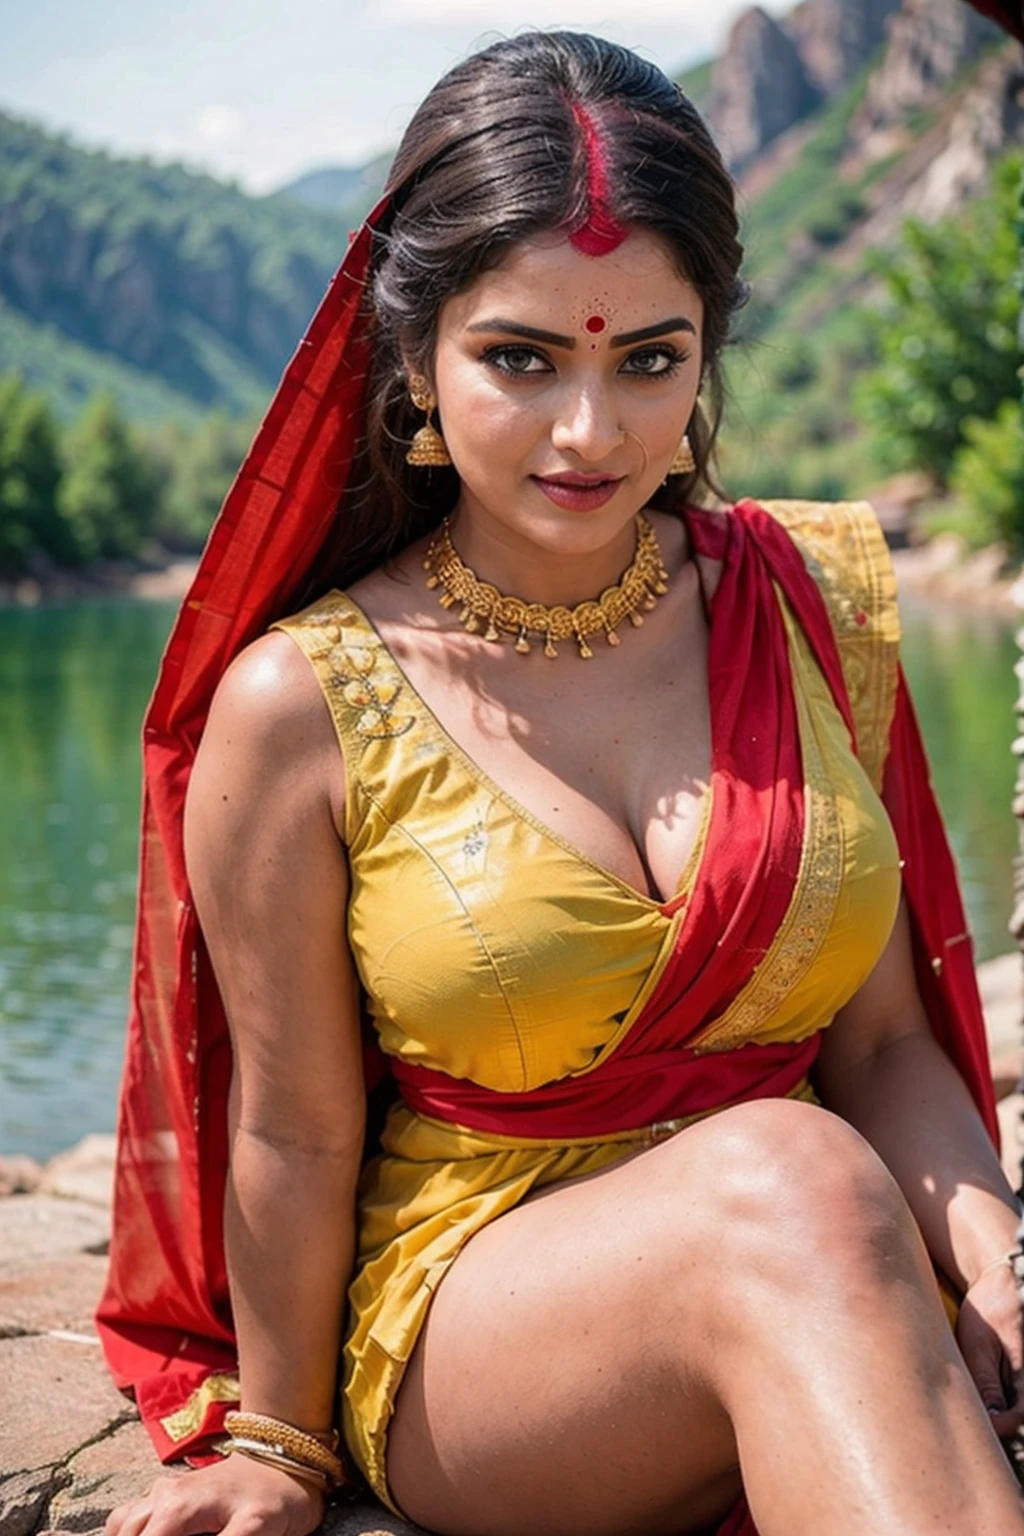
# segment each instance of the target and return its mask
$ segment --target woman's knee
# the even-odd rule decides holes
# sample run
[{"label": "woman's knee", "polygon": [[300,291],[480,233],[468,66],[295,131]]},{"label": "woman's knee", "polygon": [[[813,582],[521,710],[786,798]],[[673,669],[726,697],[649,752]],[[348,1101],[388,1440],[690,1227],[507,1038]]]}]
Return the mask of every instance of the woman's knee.
[{"label": "woman's knee", "polygon": [[693,1134],[702,1187],[706,1191],[705,1238],[713,1261],[732,1284],[782,1287],[789,1292],[821,1283],[826,1274],[837,1280],[865,1278],[885,1285],[921,1269],[923,1252],[916,1226],[898,1185],[869,1144],[845,1121],[816,1106],[785,1100],[764,1100],[728,1109],[678,1138],[680,1155],[685,1152],[685,1137]]}]

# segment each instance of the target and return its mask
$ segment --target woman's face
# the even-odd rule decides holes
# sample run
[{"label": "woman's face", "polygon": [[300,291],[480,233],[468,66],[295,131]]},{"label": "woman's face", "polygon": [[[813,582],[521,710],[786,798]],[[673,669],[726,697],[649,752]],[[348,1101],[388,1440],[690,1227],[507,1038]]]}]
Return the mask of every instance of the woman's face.
[{"label": "woman's face", "polygon": [[581,253],[562,235],[544,235],[518,245],[501,265],[442,306],[433,374],[444,438],[463,487],[458,511],[511,547],[525,543],[554,553],[581,554],[597,551],[616,538],[663,481],[695,406],[701,375],[702,300],[656,235],[637,229],[612,253],[596,258]]}]

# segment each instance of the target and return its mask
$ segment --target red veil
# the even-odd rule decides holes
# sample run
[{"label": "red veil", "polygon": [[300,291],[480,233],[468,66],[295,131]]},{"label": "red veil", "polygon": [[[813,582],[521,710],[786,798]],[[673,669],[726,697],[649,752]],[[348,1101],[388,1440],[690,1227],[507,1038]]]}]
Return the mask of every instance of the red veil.
[{"label": "red veil", "polygon": [[[108,1282],[97,1316],[104,1349],[117,1384],[132,1390],[161,1457],[203,1454],[238,1389],[222,1235],[222,1206],[226,1164],[226,1100],[231,1064],[224,1012],[198,926],[183,860],[182,817],[189,775],[214,689],[233,656],[275,619],[292,612],[329,533],[362,431],[368,340],[361,304],[375,227],[389,212],[384,201],[359,231],[288,369],[224,506],[172,631],[143,730],[144,776],[139,904],[126,1061],[119,1112],[113,1234]],[[969,943],[945,947],[966,928],[955,877],[907,693],[901,688],[892,735],[885,798],[901,847],[920,983],[937,1036],[958,1065],[995,1136],[994,1103]],[[854,732],[835,639],[822,598],[793,542],[776,521],[752,503],[742,503],[729,518],[687,513],[698,544],[725,560],[734,577],[719,629],[724,634],[753,610],[778,611],[776,601],[763,602],[773,582],[782,587]],[[683,1009],[699,1014],[740,986],[751,965],[750,947],[720,945],[700,975],[689,974],[686,955],[671,964],[638,1024],[665,1066],[665,1030]],[[808,1068],[814,1052],[806,1044],[772,1058],[750,1079],[750,1050],[728,1053],[735,1069],[733,1097],[781,1090]],[[749,922],[769,932],[796,874],[791,856]],[[732,819],[733,833],[770,803],[763,793]],[[639,1077],[665,1091],[684,1049],[660,1072]],[[783,667],[777,636],[753,647]],[[753,1531],[749,1517],[738,1511],[723,1532]],[[721,910],[711,901],[704,922],[721,935]],[[732,790],[744,779],[730,764]],[[787,688],[775,690],[784,713]],[[734,686],[725,667],[721,687]]]}]

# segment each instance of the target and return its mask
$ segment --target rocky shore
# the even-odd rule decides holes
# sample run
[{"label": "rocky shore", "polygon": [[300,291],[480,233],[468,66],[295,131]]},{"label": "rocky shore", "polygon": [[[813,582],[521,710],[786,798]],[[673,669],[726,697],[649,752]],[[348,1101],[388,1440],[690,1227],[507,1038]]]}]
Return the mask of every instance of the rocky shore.
[{"label": "rocky shore", "polygon": [[[0,1536],[89,1536],[100,1531],[111,1508],[146,1491],[159,1467],[132,1405],[113,1386],[104,1367],[92,1319],[105,1274],[114,1138],[95,1134],[42,1166],[25,1157],[0,1157]],[[979,967],[1003,1134],[1005,1166],[1015,1188],[1020,1180],[1020,1130],[1024,1101],[1018,1089],[1024,989],[1020,957],[1008,954]],[[325,1528],[331,1536],[423,1536],[372,1500],[365,1499],[331,1509]]]},{"label": "rocky shore", "polygon": [[[25,1157],[0,1157],[0,1536],[86,1536],[100,1532],[113,1507],[145,1493],[161,1468],[132,1404],[116,1390],[104,1366],[92,1319],[105,1276],[114,1137],[95,1134],[42,1167]],[[369,1498],[332,1507],[324,1526],[326,1536],[424,1536]]]}]

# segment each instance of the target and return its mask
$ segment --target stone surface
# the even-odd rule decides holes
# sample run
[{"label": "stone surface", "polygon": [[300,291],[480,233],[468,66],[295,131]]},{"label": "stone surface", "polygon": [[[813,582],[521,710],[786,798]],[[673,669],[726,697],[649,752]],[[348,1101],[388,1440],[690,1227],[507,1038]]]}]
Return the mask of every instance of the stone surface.
[{"label": "stone surface", "polygon": [[0,1273],[0,1338],[60,1330],[88,1334],[93,1334],[93,1315],[104,1281],[107,1260],[101,1255],[75,1252]]},{"label": "stone surface", "polygon": [[[45,1516],[37,1527],[38,1533],[95,1533],[101,1530],[110,1512],[119,1505],[145,1495],[158,1475],[189,1476],[187,1467],[161,1467],[142,1424],[132,1420],[121,1425],[69,1458],[44,1490],[40,1508],[45,1507]],[[365,1498],[353,1503],[343,1503],[329,1509],[323,1530],[333,1536],[418,1536],[420,1530],[390,1513],[373,1500]],[[0,1536],[6,1536],[1,1525]]]},{"label": "stone surface", "polygon": [[79,1342],[51,1336],[6,1339],[0,1346],[0,1536],[26,1536],[38,1528],[54,1495],[74,1479],[67,1463],[80,1448],[111,1433],[134,1414],[134,1410],[116,1390],[102,1365],[97,1341]]},{"label": "stone surface", "polygon": [[992,1060],[993,1080],[997,1101],[1001,1101],[1018,1090],[1021,1081],[1022,1059],[1022,1051],[1020,1047],[993,1053]]},{"label": "stone surface", "polygon": [[349,1506],[339,1506],[329,1512],[324,1524],[324,1530],[327,1536],[424,1536],[422,1530],[398,1518],[377,1504],[363,1501]]},{"label": "stone surface", "polygon": [[111,1134],[92,1134],[85,1137],[72,1148],[54,1157],[44,1168],[39,1187],[41,1191],[105,1207],[111,1205],[113,1169],[116,1151],[116,1138]]},{"label": "stone surface", "polygon": [[0,1276],[22,1271],[29,1265],[73,1253],[104,1251],[109,1238],[109,1214],[102,1209],[77,1201],[39,1194],[32,1194],[0,1200]]},{"label": "stone surface", "polygon": [[23,1473],[16,1473],[6,1478],[0,1476],[0,1536],[27,1536],[35,1531],[45,1517],[47,1506],[54,1493],[69,1480],[70,1475],[63,1466],[46,1466]]},{"label": "stone surface", "polygon": [[39,1186],[44,1170],[35,1160],[27,1156],[0,1156],[0,1197],[32,1192]]},{"label": "stone surface", "polygon": [[1022,1182],[1021,1162],[1024,1151],[1022,1144],[1022,1117],[1024,1113],[1024,1095],[1015,1092],[999,1102],[998,1111],[1002,1149],[1002,1166],[1013,1190],[1019,1190]]},{"label": "stone surface", "polygon": [[187,1468],[161,1468],[147,1433],[139,1421],[125,1422],[71,1457],[67,1463],[68,1481],[53,1495],[42,1530],[49,1531],[95,1532],[101,1529],[112,1510],[121,1504],[145,1495],[157,1475],[187,1475]]},{"label": "stone surface", "polygon": [[0,1477],[64,1463],[84,1445],[110,1432],[114,1427],[134,1416],[134,1409],[115,1387],[104,1367],[98,1341],[73,1342],[66,1338],[43,1335],[4,1340],[0,1359]]},{"label": "stone surface", "polygon": [[1002,1058],[1004,1054],[1019,1050],[1024,1036],[1024,963],[1019,953],[1013,952],[982,963],[978,968],[978,978],[990,1048],[993,1058]]}]

